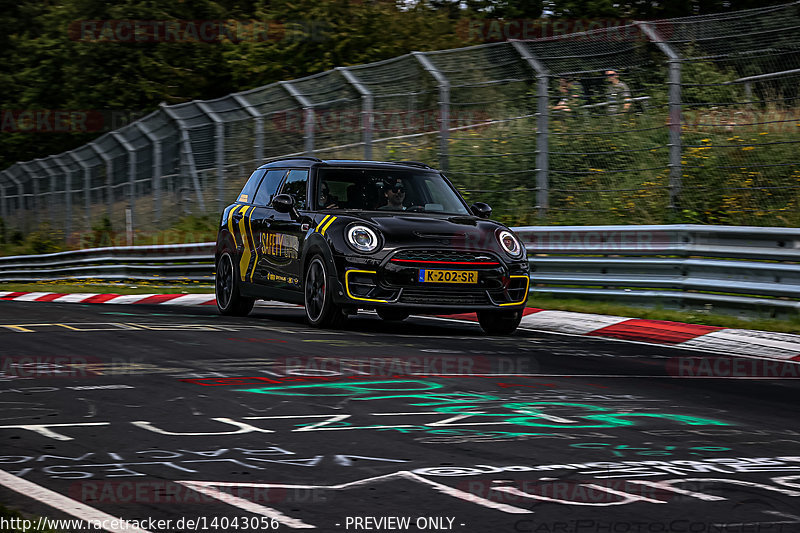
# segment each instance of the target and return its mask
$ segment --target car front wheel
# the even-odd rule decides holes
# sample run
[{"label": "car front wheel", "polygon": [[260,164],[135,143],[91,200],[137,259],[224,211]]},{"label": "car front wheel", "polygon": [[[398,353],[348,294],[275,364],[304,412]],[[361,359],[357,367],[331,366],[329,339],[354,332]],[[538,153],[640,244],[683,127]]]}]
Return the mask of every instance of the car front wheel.
[{"label": "car front wheel", "polygon": [[331,297],[331,289],[327,280],[328,276],[324,260],[321,256],[317,255],[311,259],[306,269],[304,277],[304,300],[306,319],[311,326],[323,328],[328,327],[339,327],[345,322],[346,316],[341,309],[336,306]]},{"label": "car front wheel", "polygon": [[215,291],[217,306],[220,314],[228,316],[247,316],[253,308],[255,301],[253,298],[247,298],[240,295],[238,281],[235,270],[233,260],[229,251],[224,251],[220,256],[216,266],[215,285]]},{"label": "car front wheel", "polygon": [[522,310],[515,310],[513,311],[480,311],[477,313],[479,323],[484,332],[489,335],[508,335],[514,332],[517,328],[523,315]]}]

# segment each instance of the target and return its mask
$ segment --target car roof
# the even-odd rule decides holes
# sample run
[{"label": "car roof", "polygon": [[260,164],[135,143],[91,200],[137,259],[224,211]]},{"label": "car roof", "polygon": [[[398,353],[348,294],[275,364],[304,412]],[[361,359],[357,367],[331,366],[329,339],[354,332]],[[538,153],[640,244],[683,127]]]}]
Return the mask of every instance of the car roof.
[{"label": "car roof", "polygon": [[275,160],[260,166],[259,169],[283,168],[289,167],[300,168],[309,168],[313,166],[335,166],[381,168],[405,168],[403,169],[413,168],[429,170],[435,170],[435,169],[423,163],[412,161],[374,161],[339,159],[334,159],[326,160],[310,157],[289,157]]}]

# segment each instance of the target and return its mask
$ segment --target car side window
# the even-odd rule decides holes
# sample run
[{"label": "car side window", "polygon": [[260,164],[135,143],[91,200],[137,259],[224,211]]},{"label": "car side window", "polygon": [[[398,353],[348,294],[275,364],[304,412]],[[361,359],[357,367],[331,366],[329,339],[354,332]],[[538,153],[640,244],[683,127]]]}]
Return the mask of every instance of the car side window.
[{"label": "car side window", "polygon": [[307,194],[308,170],[290,170],[285,181],[281,191],[282,194],[291,194],[295,199],[297,209],[305,209],[307,205]]},{"label": "car side window", "polygon": [[286,172],[286,170],[270,170],[262,180],[255,195],[254,204],[261,206],[266,206],[270,204],[277,191],[282,179]]},{"label": "car side window", "polygon": [[266,170],[264,169],[257,169],[249,178],[237,199],[237,201],[248,203],[252,202],[259,183]]}]

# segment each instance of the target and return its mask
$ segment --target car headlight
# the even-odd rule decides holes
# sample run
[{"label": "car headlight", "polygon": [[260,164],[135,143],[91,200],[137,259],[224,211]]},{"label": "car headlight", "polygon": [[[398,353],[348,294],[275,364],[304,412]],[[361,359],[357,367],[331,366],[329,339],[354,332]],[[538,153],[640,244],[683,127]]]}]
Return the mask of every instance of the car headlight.
[{"label": "car headlight", "polygon": [[380,241],[375,231],[368,227],[363,225],[354,225],[347,229],[346,234],[348,244],[354,249],[360,252],[369,253],[373,252],[379,248]]},{"label": "car headlight", "polygon": [[508,230],[502,230],[497,233],[497,237],[501,247],[507,254],[515,258],[521,257],[526,251],[516,236]]}]

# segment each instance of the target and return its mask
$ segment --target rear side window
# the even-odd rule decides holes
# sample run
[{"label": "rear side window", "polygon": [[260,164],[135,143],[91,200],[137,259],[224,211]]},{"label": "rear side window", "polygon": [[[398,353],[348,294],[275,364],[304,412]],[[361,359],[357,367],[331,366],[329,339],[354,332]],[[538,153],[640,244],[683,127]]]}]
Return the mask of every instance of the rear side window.
[{"label": "rear side window", "polygon": [[260,206],[266,206],[270,204],[277,191],[286,170],[270,170],[263,179],[256,193],[254,203]]},{"label": "rear side window", "polygon": [[252,202],[259,183],[266,170],[264,169],[257,169],[250,177],[247,181],[238,198],[236,201],[248,203]]},{"label": "rear side window", "polygon": [[295,198],[296,204],[295,204],[298,209],[305,209],[307,205],[306,200],[307,194],[308,170],[290,170],[287,177],[281,192],[284,194],[290,194]]}]

